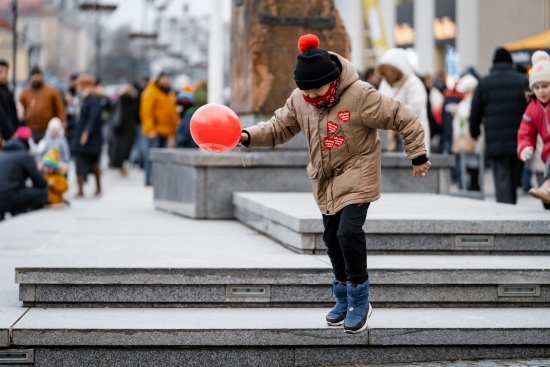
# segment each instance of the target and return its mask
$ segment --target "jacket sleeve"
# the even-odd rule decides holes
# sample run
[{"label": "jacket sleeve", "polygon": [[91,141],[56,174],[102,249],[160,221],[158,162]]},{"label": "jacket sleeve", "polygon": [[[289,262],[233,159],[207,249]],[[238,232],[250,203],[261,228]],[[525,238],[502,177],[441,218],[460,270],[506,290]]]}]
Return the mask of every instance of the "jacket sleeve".
[{"label": "jacket sleeve", "polygon": [[247,147],[274,147],[277,145],[285,143],[301,131],[301,128],[297,120],[293,100],[293,95],[286,102],[284,107],[277,110],[272,118],[266,122],[261,122],[251,127],[244,129],[250,135],[250,143]]},{"label": "jacket sleeve", "polygon": [[69,163],[70,161],[70,152],[69,145],[66,138],[64,136],[63,139],[61,139],[60,147],[59,147],[61,159],[62,162]]},{"label": "jacket sleeve", "polygon": [[406,105],[411,109],[414,114],[420,116],[427,105],[427,94],[426,90],[421,81],[417,79],[413,79],[415,83],[411,83],[407,90],[407,98],[406,96],[407,101]]},{"label": "jacket sleeve", "polygon": [[94,128],[96,124],[100,123],[101,119],[101,115],[103,110],[103,106],[99,97],[94,97],[91,101],[90,110],[90,114],[88,115],[88,119],[85,123],[85,127],[84,131],[89,134]]},{"label": "jacket sleeve", "polygon": [[154,119],[154,106],[155,102],[153,97],[150,91],[145,91],[142,95],[141,99],[140,110],[140,114],[142,126],[142,131],[144,135],[154,132],[154,128],[155,124]]},{"label": "jacket sleeve", "polygon": [[396,100],[378,93],[373,87],[363,88],[363,94],[359,101],[362,121],[365,126],[374,129],[378,129],[398,131],[402,134],[404,145],[407,155],[410,160],[426,155],[427,151],[424,142],[424,130],[419,121],[418,116],[403,104]]},{"label": "jacket sleeve", "polygon": [[518,146],[517,151],[518,157],[523,149],[527,147],[532,147],[534,150],[536,147],[536,140],[538,132],[536,128],[532,118],[528,115],[529,107],[523,116],[518,133]]},{"label": "jacket sleeve", "polygon": [[47,186],[47,182],[41,173],[36,166],[34,160],[31,155],[27,155],[24,159],[24,168],[26,175],[30,178],[32,182],[34,187],[39,188],[45,189]]},{"label": "jacket sleeve", "polygon": [[470,111],[470,116],[469,120],[470,124],[470,133],[473,138],[476,139],[480,136],[481,132],[481,127],[482,119],[484,114],[483,97],[482,91],[483,87],[482,82],[481,80],[476,88],[472,99]]},{"label": "jacket sleeve", "polygon": [[67,118],[65,106],[62,98],[61,93],[56,90],[53,90],[53,94],[55,111],[55,116],[58,117],[64,124],[67,120]]}]

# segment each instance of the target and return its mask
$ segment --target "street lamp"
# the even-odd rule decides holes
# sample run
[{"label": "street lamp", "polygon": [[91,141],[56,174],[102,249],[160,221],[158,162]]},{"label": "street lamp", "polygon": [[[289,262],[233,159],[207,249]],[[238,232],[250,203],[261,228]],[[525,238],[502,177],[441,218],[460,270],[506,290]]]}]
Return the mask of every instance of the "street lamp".
[{"label": "street lamp", "polygon": [[12,43],[12,83],[13,93],[15,93],[16,85],[16,78],[17,44],[17,15],[18,11],[17,8],[17,0],[12,0],[11,4],[11,8],[13,16],[12,27],[13,32]]},{"label": "street lamp", "polygon": [[102,12],[112,12],[116,10],[118,6],[116,5],[99,4],[99,0],[95,0],[95,2],[87,2],[80,4],[80,11],[92,11],[97,12],[95,21],[96,33],[96,56],[97,78],[101,80],[101,48],[100,25],[100,21],[99,14]]}]

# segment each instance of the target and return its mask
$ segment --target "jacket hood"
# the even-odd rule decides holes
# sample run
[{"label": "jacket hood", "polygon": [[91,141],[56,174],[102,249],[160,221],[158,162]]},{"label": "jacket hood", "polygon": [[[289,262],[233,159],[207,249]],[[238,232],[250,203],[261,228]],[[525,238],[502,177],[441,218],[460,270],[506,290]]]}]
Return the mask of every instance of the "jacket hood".
[{"label": "jacket hood", "polygon": [[3,146],[2,150],[7,151],[28,151],[29,148],[27,143],[21,139],[17,138],[15,138],[10,140]]},{"label": "jacket hood", "polygon": [[329,51],[331,58],[336,62],[338,66],[341,66],[340,82],[339,87],[340,93],[352,84],[359,80],[359,75],[356,70],[352,63],[340,55],[333,52]]},{"label": "jacket hood", "polygon": [[379,71],[380,65],[389,65],[399,69],[402,73],[405,79],[410,76],[413,72],[412,67],[408,59],[406,51],[402,49],[398,48],[393,48],[386,51],[380,59],[376,65],[376,70],[380,75]]}]

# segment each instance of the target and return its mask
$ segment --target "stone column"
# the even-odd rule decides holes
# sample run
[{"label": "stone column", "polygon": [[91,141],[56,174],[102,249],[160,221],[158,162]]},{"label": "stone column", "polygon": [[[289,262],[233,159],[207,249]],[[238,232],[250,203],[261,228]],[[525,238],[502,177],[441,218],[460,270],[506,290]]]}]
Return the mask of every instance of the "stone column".
[{"label": "stone column", "polygon": [[394,27],[396,23],[396,4],[395,0],[379,0],[385,29],[388,48],[391,48],[395,47],[394,34]]},{"label": "stone column", "polygon": [[[291,1],[281,0],[239,0],[233,2],[231,22],[231,98],[230,105],[239,115],[244,126],[272,116],[273,112],[284,105],[285,101],[296,87],[293,77],[296,57],[299,53],[297,43],[300,36],[309,33],[317,34],[321,42],[321,48],[336,52],[349,59],[350,53],[350,41],[339,14],[334,5],[334,0],[295,0]],[[315,28],[316,24],[322,28]],[[248,122],[246,116],[250,117]]]},{"label": "stone column", "polygon": [[222,0],[213,0],[212,12],[210,16],[209,53],[208,62],[208,102],[223,104],[223,61],[224,57],[223,46],[223,37],[224,27],[221,12],[222,14]]},{"label": "stone column", "polygon": [[434,54],[435,42],[433,29],[433,25],[435,14],[435,0],[414,0],[414,18],[415,41],[414,45],[418,56],[418,61],[419,67],[418,72],[422,74],[428,73],[433,74],[434,72]]},{"label": "stone column", "polygon": [[364,36],[365,32],[363,18],[363,7],[362,0],[335,0],[335,5],[340,13],[342,19],[351,41],[351,61],[360,74],[364,72]]},{"label": "stone column", "polygon": [[479,21],[479,0],[461,0],[456,2],[456,10],[457,32],[456,39],[457,51],[459,55],[459,65],[458,70],[461,72],[467,66],[472,65],[477,68],[478,64],[478,53]]}]

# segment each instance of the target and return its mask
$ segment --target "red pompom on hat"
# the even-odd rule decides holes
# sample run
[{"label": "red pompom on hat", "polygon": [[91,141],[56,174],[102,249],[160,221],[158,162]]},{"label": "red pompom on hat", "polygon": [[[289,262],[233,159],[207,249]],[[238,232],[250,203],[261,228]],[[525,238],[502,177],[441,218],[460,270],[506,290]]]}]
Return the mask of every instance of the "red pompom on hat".
[{"label": "red pompom on hat", "polygon": [[318,37],[313,34],[307,34],[300,37],[298,43],[298,47],[299,49],[302,53],[309,49],[314,48],[318,48],[320,45],[320,41]]},{"label": "red pompom on hat", "polygon": [[333,59],[333,57],[337,60],[335,55],[331,56],[328,51],[318,48],[320,44],[319,38],[312,34],[306,34],[299,38],[298,47],[301,53],[297,57],[296,66],[294,72],[294,79],[299,90],[309,90],[319,88],[339,78],[341,71]]}]

